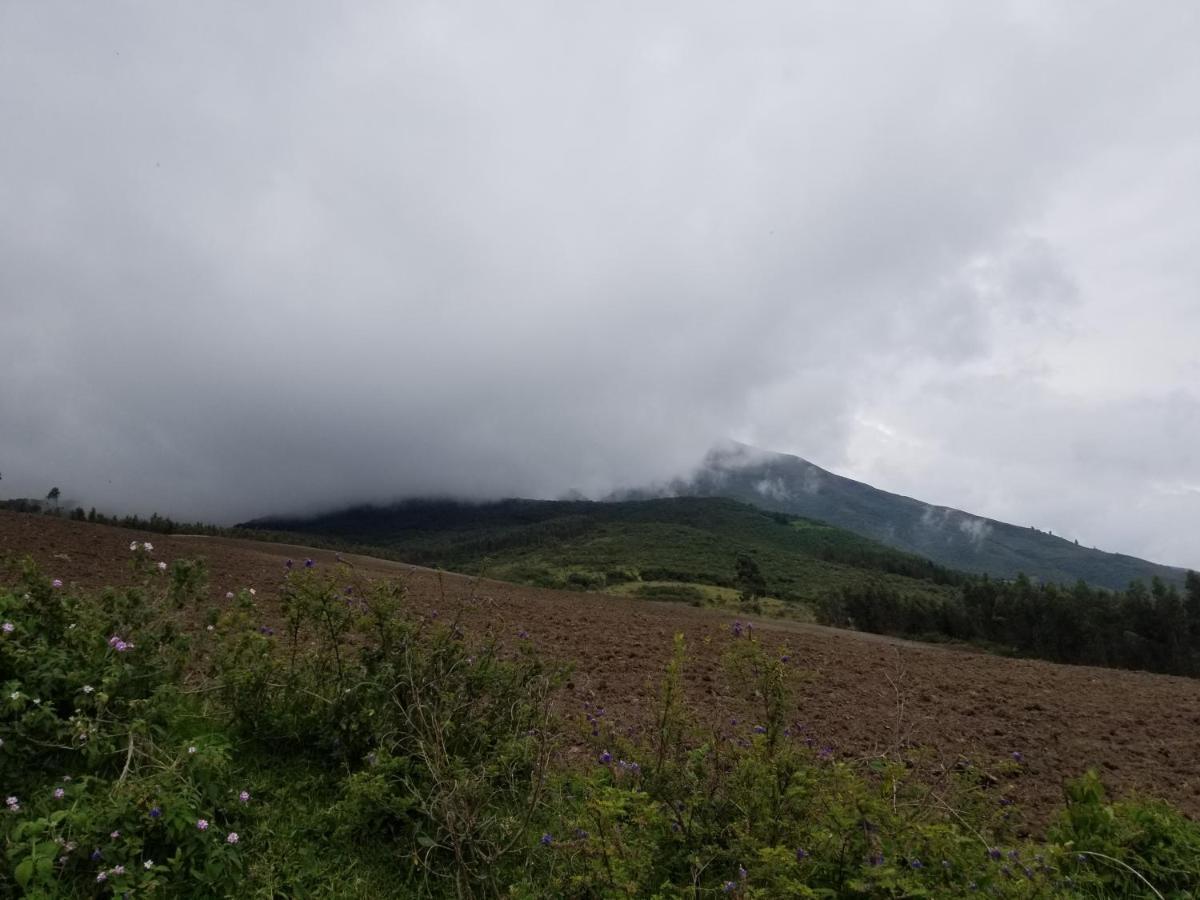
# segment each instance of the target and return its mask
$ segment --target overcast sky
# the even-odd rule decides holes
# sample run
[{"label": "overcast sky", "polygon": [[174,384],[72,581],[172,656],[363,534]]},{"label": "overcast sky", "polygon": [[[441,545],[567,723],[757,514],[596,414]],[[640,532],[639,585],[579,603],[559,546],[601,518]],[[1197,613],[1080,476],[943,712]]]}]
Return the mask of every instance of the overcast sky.
[{"label": "overcast sky", "polygon": [[848,3],[617,3],[65,3],[0,0],[0,496],[43,496],[52,484],[84,506],[220,520],[412,493],[556,496],[572,488],[594,495],[687,472],[713,443],[728,437],[797,455],[880,487],[1170,563],[1200,566],[1200,6],[1194,2]]}]

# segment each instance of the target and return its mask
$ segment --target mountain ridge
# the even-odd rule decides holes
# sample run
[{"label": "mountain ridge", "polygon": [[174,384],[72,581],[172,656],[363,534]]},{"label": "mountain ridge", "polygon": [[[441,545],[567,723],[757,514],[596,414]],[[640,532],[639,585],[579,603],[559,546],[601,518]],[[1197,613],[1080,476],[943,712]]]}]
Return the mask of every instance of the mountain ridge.
[{"label": "mountain ridge", "polygon": [[1155,576],[1175,585],[1183,584],[1187,570],[1134,557],[1085,547],[1061,537],[884,490],[829,471],[800,457],[731,442],[711,450],[698,470],[689,477],[675,479],[663,485],[613,494],[609,499],[643,499],[656,496],[717,496],[740,500],[767,510],[819,520],[958,570],[1008,579],[1022,574],[1048,582],[1073,582],[1080,579],[1092,585],[1121,590],[1134,581],[1151,581]]}]

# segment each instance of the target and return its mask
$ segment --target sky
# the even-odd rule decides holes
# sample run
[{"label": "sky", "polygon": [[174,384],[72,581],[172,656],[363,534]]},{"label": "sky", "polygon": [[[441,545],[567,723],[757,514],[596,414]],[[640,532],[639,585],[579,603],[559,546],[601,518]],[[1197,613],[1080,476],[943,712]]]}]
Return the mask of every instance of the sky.
[{"label": "sky", "polygon": [[655,2],[68,3],[0,0],[0,496],[44,496],[52,485],[80,506],[222,522],[416,494],[556,497],[574,489],[592,497],[690,472],[712,445],[730,438],[794,455],[879,487],[1168,563],[1200,567],[1200,353],[1200,6],[1194,3],[1020,2]]}]

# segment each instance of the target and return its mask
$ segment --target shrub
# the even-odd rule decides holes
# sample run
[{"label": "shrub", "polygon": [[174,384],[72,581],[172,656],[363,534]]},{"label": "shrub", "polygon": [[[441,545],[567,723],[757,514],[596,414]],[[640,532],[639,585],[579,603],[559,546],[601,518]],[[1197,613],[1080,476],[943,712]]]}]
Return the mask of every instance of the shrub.
[{"label": "shrub", "polygon": [[570,744],[588,748],[588,764],[567,764],[561,741],[572,726],[550,714],[561,672],[543,665],[524,633],[507,648],[488,635],[471,636],[460,618],[413,614],[399,584],[363,582],[346,569],[292,571],[284,577],[278,619],[267,619],[252,592],[244,590],[213,610],[194,644],[173,623],[177,605],[199,599],[191,565],[160,573],[147,548],[134,549],[135,589],[77,593],[25,566],[14,589],[0,591],[0,793],[0,896],[75,897],[102,895],[225,896],[800,897],[1039,897],[1193,896],[1200,877],[1200,828],[1167,805],[1138,799],[1110,803],[1094,774],[1070,785],[1065,810],[1043,843],[1017,838],[1009,808],[996,802],[996,775],[965,763],[935,771],[913,754],[840,761],[793,720],[793,682],[804,674],[788,651],[770,651],[739,625],[725,660],[726,690],[741,695],[750,718],[716,725],[691,710],[683,693],[687,654],[681,636],[657,693],[653,729],[644,737],[589,705],[586,731]]}]

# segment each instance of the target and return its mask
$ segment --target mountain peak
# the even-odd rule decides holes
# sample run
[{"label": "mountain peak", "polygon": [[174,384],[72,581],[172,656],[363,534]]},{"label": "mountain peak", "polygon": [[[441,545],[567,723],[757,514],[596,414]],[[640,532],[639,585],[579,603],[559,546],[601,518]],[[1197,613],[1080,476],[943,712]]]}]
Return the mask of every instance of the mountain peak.
[{"label": "mountain peak", "polygon": [[713,447],[693,476],[672,483],[668,492],[679,495],[725,496],[775,511],[822,520],[908,552],[918,554],[946,566],[1007,579],[1022,573],[1046,581],[1074,582],[1080,579],[1098,586],[1120,590],[1135,580],[1149,580],[1155,576],[1181,584],[1186,571],[1129,556],[1090,549],[1053,535],[890,492],[833,473],[797,456],[766,450],[734,441],[725,441]]}]

